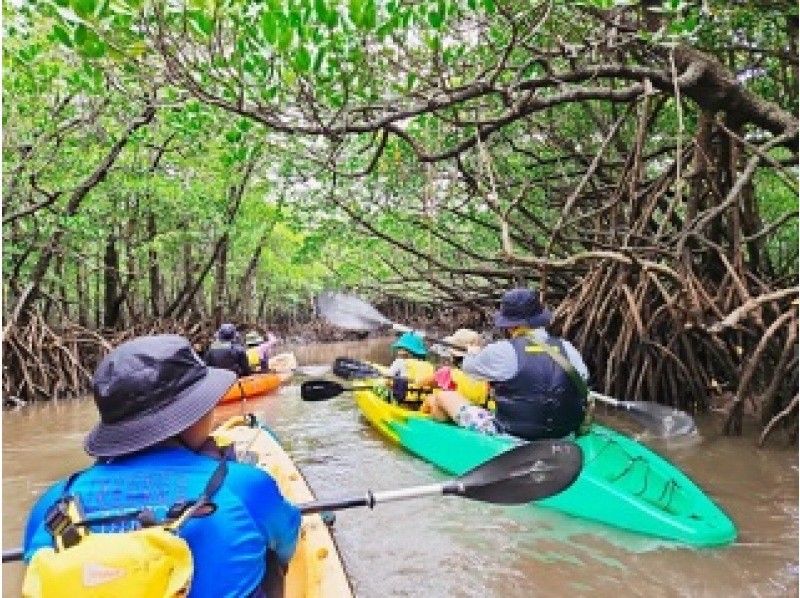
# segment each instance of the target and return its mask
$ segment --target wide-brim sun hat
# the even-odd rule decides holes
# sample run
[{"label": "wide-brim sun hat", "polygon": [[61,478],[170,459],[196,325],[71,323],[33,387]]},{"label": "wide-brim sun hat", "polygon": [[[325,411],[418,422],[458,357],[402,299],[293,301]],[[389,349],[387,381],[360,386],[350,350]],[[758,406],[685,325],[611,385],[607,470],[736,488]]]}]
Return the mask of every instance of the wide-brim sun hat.
[{"label": "wide-brim sun hat", "polygon": [[442,339],[444,342],[457,346],[453,347],[447,347],[448,352],[453,355],[458,357],[462,357],[466,355],[466,351],[458,348],[461,347],[465,348],[471,345],[483,345],[483,338],[479,333],[471,329],[461,328],[456,330],[453,334]]},{"label": "wide-brim sun hat", "polygon": [[538,291],[525,288],[517,288],[506,292],[502,298],[500,310],[496,313],[494,318],[495,326],[499,328],[510,328],[521,326],[536,328],[548,326],[552,318],[552,313],[541,304]]},{"label": "wide-brim sun hat", "polygon": [[220,398],[235,382],[237,377],[234,372],[224,369],[208,367],[192,348],[187,339],[177,335],[155,335],[136,338],[120,345],[108,354],[99,364],[92,381],[95,400],[101,420],[85,438],[84,447],[88,454],[97,457],[113,457],[137,452],[179,434],[197,422],[216,406]]},{"label": "wide-brim sun hat", "polygon": [[266,342],[263,336],[261,336],[258,332],[250,331],[245,336],[245,344],[249,347],[254,347]]},{"label": "wide-brim sun hat", "polygon": [[422,338],[412,332],[405,332],[390,347],[395,350],[403,349],[409,352],[413,355],[420,358],[426,358],[428,350]]}]

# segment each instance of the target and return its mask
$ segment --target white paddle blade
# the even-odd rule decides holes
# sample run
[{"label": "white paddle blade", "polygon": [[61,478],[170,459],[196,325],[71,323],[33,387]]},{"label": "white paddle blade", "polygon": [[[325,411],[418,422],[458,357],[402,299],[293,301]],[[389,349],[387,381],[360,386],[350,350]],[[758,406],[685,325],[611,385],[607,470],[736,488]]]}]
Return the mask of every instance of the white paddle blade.
[{"label": "white paddle blade", "polygon": [[316,313],[333,325],[338,327],[356,331],[371,331],[394,324],[370,304],[355,296],[336,292],[327,291],[321,293],[316,300]]}]

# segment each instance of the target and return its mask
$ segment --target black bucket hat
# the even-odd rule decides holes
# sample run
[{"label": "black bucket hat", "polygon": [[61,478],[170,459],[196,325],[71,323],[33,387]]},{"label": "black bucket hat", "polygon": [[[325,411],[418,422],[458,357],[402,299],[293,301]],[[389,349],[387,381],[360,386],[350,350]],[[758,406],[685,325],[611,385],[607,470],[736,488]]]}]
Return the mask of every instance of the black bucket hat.
[{"label": "black bucket hat", "polygon": [[94,397],[101,421],[85,438],[84,447],[88,454],[97,457],[114,457],[139,451],[178,434],[198,421],[215,406],[220,398],[237,379],[232,371],[207,366],[193,349],[188,340],[178,335],[155,335],[140,337],[123,343],[108,354],[98,366],[92,381]]},{"label": "black bucket hat", "polygon": [[502,299],[500,309],[495,315],[495,325],[499,328],[512,328],[518,326],[528,326],[534,328],[547,326],[551,321],[552,313],[541,305],[538,291],[525,288],[516,288],[505,293]]}]

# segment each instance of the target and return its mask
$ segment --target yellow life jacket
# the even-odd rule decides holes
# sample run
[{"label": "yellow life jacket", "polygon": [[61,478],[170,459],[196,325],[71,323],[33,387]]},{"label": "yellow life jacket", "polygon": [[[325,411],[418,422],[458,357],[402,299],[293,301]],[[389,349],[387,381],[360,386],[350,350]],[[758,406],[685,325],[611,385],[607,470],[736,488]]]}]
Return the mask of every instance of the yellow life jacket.
[{"label": "yellow life jacket", "polygon": [[488,381],[475,379],[466,374],[462,370],[455,368],[451,368],[450,372],[452,381],[456,384],[456,391],[470,402],[484,407],[489,399],[490,388]]},{"label": "yellow life jacket", "polygon": [[252,371],[260,371],[261,361],[259,352],[256,346],[252,348],[248,348],[246,352],[249,365]]},{"label": "yellow life jacket", "polygon": [[126,520],[143,519],[144,509],[106,517],[84,518],[78,497],[67,494],[77,475],[73,475],[67,483],[63,495],[48,512],[46,525],[53,536],[55,547],[40,548],[35,552],[27,569],[23,583],[22,594],[24,598],[70,598],[76,596],[95,598],[134,596],[144,598],[173,598],[184,597],[188,594],[193,575],[193,561],[191,551],[186,541],[177,534],[178,529],[200,509],[207,506],[211,497],[221,485],[227,470],[226,461],[222,459],[200,497],[194,503],[174,505],[166,521],[138,529],[114,533],[95,533],[89,531],[89,526]]},{"label": "yellow life jacket", "polygon": [[407,358],[403,360],[406,369],[407,377],[409,381],[410,387],[419,387],[419,384],[424,380],[431,377],[434,372],[434,366],[429,362],[423,360],[412,358]]}]

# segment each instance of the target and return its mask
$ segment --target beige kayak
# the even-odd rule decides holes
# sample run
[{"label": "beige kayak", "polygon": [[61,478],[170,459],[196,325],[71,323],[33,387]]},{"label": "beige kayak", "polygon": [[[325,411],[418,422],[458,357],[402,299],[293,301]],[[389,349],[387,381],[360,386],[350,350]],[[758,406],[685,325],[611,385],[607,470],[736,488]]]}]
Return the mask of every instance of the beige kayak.
[{"label": "beige kayak", "polygon": [[[353,593],[337,548],[329,529],[319,515],[303,516],[301,531],[295,555],[290,563],[284,583],[284,598],[351,598]],[[272,475],[286,498],[296,504],[312,501],[314,497],[304,478],[289,456],[271,434],[263,428],[250,426],[246,417],[236,415],[213,432],[218,444],[222,447],[234,442],[237,460],[254,463]]]}]

